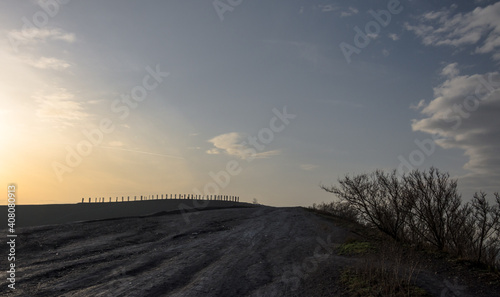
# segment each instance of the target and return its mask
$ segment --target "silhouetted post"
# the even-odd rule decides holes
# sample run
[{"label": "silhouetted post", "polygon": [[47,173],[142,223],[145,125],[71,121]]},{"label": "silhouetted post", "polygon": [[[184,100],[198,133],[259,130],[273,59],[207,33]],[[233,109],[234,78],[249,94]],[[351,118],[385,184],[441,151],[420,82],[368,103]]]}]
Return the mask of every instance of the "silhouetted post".
[{"label": "silhouetted post", "polygon": [[136,201],[137,196],[134,196],[134,201]]},{"label": "silhouetted post", "polygon": [[84,203],[84,198],[82,198],[82,203]]},{"label": "silhouetted post", "polygon": [[141,194],[141,202],[143,200],[143,196]]},{"label": "silhouetted post", "polygon": [[130,201],[130,197],[128,195],[127,197],[127,201]]},{"label": "silhouetted post", "polygon": [[97,196],[95,199],[95,203],[97,203]]},{"label": "silhouetted post", "polygon": [[91,203],[91,198],[89,196],[89,203]]},{"label": "silhouetted post", "polygon": [[111,197],[109,197],[109,202],[111,202]]}]

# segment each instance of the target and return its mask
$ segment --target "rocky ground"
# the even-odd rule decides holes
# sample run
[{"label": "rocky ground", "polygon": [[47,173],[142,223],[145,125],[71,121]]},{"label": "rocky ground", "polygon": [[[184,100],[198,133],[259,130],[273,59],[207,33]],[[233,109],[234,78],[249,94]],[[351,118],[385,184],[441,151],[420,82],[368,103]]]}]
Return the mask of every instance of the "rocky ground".
[{"label": "rocky ground", "polygon": [[[345,291],[339,283],[340,273],[344,268],[355,264],[359,258],[339,255],[336,248],[348,238],[360,237],[333,221],[300,208],[275,208],[262,206],[253,208],[233,208],[201,211],[189,214],[160,214],[153,216],[73,223],[50,226],[21,228],[17,230],[16,273],[16,290],[8,290],[6,277],[0,279],[0,296],[343,296]],[[451,270],[439,274],[431,268],[419,272],[417,280],[432,296],[479,296],[498,296],[497,288],[479,285],[468,286],[466,280],[461,280],[459,292],[455,293],[448,287],[456,281]],[[7,264],[7,257],[1,256],[0,262],[3,272]]]}]

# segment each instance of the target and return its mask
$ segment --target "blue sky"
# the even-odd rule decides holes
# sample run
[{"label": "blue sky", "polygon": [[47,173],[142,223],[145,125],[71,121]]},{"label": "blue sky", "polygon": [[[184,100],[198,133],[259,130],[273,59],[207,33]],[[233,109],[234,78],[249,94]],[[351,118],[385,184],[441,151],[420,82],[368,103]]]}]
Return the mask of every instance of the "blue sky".
[{"label": "blue sky", "polygon": [[107,197],[163,193],[191,193],[237,195],[243,200],[273,205],[309,205],[334,198],[319,188],[319,184],[331,184],[345,174],[370,172],[376,169],[424,169],[435,166],[457,178],[465,200],[478,190],[497,191],[500,174],[499,88],[500,4],[494,1],[288,1],[77,1],[40,0],[36,1],[3,1],[0,5],[0,60],[5,70],[0,76],[0,130],[2,134],[2,181],[18,183],[20,203],[74,203],[85,197]]}]

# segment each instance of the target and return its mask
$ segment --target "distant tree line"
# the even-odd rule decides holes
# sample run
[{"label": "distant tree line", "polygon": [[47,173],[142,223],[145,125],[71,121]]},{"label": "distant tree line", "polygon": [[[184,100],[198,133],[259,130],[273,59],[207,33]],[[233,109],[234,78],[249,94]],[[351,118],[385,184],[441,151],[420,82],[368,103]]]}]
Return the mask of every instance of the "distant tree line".
[{"label": "distant tree line", "polygon": [[362,174],[351,176],[347,175],[339,179],[336,186],[320,186],[326,191],[334,194],[339,197],[340,201],[315,205],[313,207],[360,223],[368,226],[375,227],[395,240],[421,246],[431,246],[438,250],[448,252],[455,256],[483,263],[496,270],[500,270],[500,193],[494,193],[494,203],[490,205],[485,192],[475,193],[471,202],[463,203],[460,195],[457,190],[457,180],[451,179],[448,173],[443,173],[435,168],[431,168],[427,171],[415,170],[401,176],[397,174],[395,170],[389,173],[379,170],[369,174]]}]

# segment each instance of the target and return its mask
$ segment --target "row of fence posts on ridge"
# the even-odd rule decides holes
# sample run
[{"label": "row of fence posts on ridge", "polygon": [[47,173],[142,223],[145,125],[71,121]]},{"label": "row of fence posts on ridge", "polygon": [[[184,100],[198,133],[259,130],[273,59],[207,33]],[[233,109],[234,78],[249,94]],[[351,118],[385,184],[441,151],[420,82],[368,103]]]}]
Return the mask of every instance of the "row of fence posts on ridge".
[{"label": "row of fence posts on ridge", "polygon": [[[122,196],[120,201],[118,196],[116,197],[115,202],[123,202],[153,200],[176,199],[201,200],[211,200],[226,201],[239,202],[239,196],[217,195],[205,195],[183,194],[170,194],[170,199],[168,194],[154,195],[141,195],[137,201],[138,196],[133,196],[133,200],[130,199],[131,195],[126,197]],[[106,202],[104,197],[97,197],[94,199],[94,203],[102,203]],[[88,197],[88,203],[92,203],[92,198]],[[109,197],[109,202],[112,202],[112,197]],[[85,203],[85,198],[82,198],[82,203]]]}]

